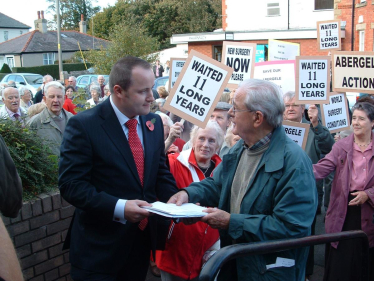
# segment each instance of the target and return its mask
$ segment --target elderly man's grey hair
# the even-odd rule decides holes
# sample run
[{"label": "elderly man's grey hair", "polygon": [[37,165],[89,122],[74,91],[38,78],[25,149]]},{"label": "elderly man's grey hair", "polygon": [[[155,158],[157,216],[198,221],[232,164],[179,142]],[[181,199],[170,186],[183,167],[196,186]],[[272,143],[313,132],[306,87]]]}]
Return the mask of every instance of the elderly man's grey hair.
[{"label": "elderly man's grey hair", "polygon": [[22,96],[24,95],[26,91],[29,91],[31,95],[32,94],[31,90],[27,86],[23,86],[18,89],[19,91],[19,95]]},{"label": "elderly man's grey hair", "polygon": [[65,87],[60,83],[56,81],[52,81],[50,82],[46,84],[45,83],[44,92],[47,93],[48,93],[48,89],[51,88],[60,89],[64,94],[65,92]]},{"label": "elderly man's grey hair", "polygon": [[[217,150],[222,146],[224,139],[224,133],[218,123],[214,121],[210,120],[209,120],[205,128],[206,129],[214,129],[216,133],[215,135],[217,146]],[[192,146],[193,146],[196,140],[198,133],[199,129],[204,129],[195,125],[194,126],[190,133],[190,138]]]},{"label": "elderly man's grey hair", "polygon": [[281,89],[275,84],[271,82],[263,80],[255,79],[249,79],[240,83],[239,87],[236,93],[238,92],[239,88],[246,92],[246,96],[245,103],[248,110],[255,111],[259,111],[263,114],[266,121],[271,127],[276,128],[282,125],[283,117],[283,113],[285,109],[284,102],[283,102]]},{"label": "elderly man's grey hair", "polygon": [[155,113],[159,115],[160,115],[160,116],[163,121],[166,120],[167,120],[167,125],[170,127],[174,124],[170,117],[169,116],[165,114],[160,111],[156,111]]},{"label": "elderly man's grey hair", "polygon": [[47,74],[48,75],[46,75],[43,77],[43,81],[44,83],[48,81],[46,80],[50,80],[53,81],[53,77],[52,76]]},{"label": "elderly man's grey hair", "polygon": [[71,78],[72,80],[76,81],[76,77],[74,76],[70,76],[69,79]]},{"label": "elderly man's grey hair", "polygon": [[[295,97],[295,92],[293,91],[290,91],[286,92],[283,96],[283,101],[286,102],[290,101],[291,100]],[[305,108],[305,104],[299,104],[304,108]]]}]

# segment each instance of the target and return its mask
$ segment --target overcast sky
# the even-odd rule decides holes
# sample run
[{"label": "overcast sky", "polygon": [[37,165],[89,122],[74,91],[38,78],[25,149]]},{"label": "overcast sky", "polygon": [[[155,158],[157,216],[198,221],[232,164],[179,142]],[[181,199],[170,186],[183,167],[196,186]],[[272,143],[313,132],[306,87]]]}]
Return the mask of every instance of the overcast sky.
[{"label": "overcast sky", "polygon": [[[45,18],[50,19],[52,18],[52,15],[46,13],[47,9],[50,4],[45,0],[1,0],[0,8],[0,12],[16,20],[29,26],[31,26],[31,30],[34,30],[34,22],[37,18],[37,11],[44,10]],[[93,6],[99,6],[105,9],[108,5],[112,6],[115,4],[116,0],[97,0],[97,3]]]}]

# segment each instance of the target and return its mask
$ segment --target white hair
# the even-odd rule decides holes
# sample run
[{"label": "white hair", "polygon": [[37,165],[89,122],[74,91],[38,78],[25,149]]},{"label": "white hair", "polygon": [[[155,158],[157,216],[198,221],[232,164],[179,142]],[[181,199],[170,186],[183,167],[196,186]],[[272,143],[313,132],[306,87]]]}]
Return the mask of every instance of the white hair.
[{"label": "white hair", "polygon": [[65,92],[65,87],[60,83],[56,81],[52,81],[50,82],[46,84],[45,83],[44,92],[47,93],[48,93],[48,89],[51,87],[56,89],[60,89],[64,94]]},{"label": "white hair", "polygon": [[224,133],[223,131],[217,122],[212,120],[209,120],[205,128],[206,129],[194,125],[190,133],[190,137],[191,143],[193,146],[195,142],[198,134],[199,129],[204,129],[202,130],[209,129],[214,129],[216,133],[216,135],[217,149],[221,147],[223,143],[224,139]]},{"label": "white hair", "polygon": [[159,115],[160,115],[160,116],[163,121],[165,120],[167,121],[167,125],[170,127],[174,124],[170,117],[167,115],[159,111],[154,112]]}]

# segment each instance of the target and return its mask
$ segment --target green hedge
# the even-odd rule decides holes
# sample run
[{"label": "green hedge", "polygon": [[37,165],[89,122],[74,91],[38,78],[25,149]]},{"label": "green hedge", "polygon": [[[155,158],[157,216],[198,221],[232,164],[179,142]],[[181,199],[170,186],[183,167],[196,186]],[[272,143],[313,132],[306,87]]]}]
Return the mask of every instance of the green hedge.
[{"label": "green hedge", "polygon": [[[32,73],[39,74],[43,75],[43,76],[48,74],[52,76],[54,78],[58,80],[59,78],[59,66],[55,64],[53,65],[47,65],[31,67],[13,67],[13,73]],[[63,70],[68,72],[69,73],[72,71],[77,71],[86,70],[85,65],[82,63],[76,63],[72,64],[63,64]],[[92,64],[87,63],[87,68],[90,68]]]}]

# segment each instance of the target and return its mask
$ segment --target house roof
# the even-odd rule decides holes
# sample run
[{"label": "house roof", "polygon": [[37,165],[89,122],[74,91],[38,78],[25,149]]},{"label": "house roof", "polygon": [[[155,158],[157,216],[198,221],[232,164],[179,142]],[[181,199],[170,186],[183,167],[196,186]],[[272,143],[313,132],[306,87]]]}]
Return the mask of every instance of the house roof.
[{"label": "house roof", "polygon": [[0,13],[0,28],[4,28],[25,29],[30,29],[31,27],[20,22],[2,13]]},{"label": "house roof", "polygon": [[[35,29],[34,31],[26,33],[10,40],[0,43],[0,55],[11,54],[39,53],[52,52],[57,52],[57,31],[50,31],[43,33]],[[82,51],[93,49],[98,49],[101,47],[106,48],[109,41],[86,34],[75,31],[61,31],[61,48],[62,52],[72,52],[79,51],[78,41]]]}]

